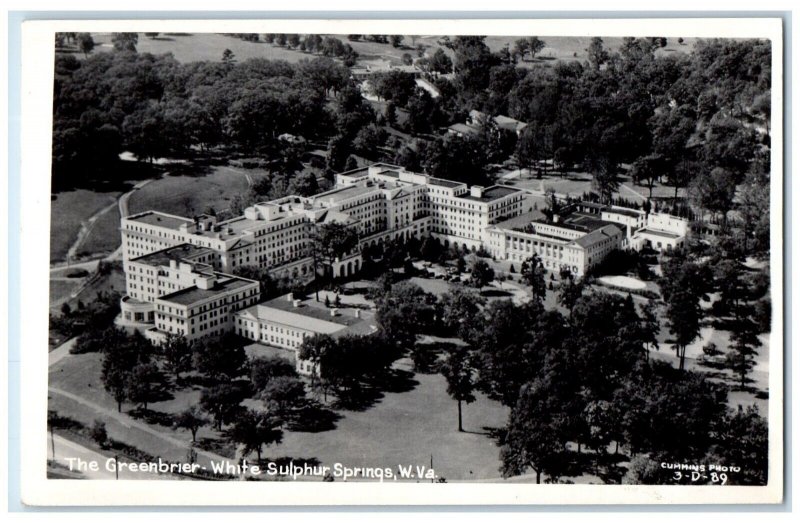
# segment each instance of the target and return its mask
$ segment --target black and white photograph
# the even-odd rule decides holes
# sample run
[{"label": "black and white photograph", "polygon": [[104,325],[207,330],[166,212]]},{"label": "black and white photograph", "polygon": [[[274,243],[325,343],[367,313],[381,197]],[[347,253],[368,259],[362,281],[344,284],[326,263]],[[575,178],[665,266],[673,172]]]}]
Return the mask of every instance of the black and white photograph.
[{"label": "black and white photograph", "polygon": [[36,147],[48,168],[36,189],[49,236],[33,238],[49,265],[47,300],[37,296],[48,323],[24,352],[46,353],[46,409],[32,438],[40,459],[30,466],[52,489],[104,479],[105,488],[191,489],[196,484],[213,493],[220,481],[257,493],[278,484],[303,485],[324,497],[340,484],[415,485],[434,499],[451,484],[528,493],[535,500],[557,484],[564,496],[602,486],[702,488],[704,504],[748,486],[759,502],[779,502],[783,479],[782,186],[782,95],[780,21],[772,32],[712,20],[650,25],[586,23],[574,32],[566,25],[491,23],[480,25],[352,22],[346,35],[337,24],[297,21],[199,26],[188,23],[68,23],[38,34],[53,61],[33,64],[53,96],[38,102],[51,119]]}]

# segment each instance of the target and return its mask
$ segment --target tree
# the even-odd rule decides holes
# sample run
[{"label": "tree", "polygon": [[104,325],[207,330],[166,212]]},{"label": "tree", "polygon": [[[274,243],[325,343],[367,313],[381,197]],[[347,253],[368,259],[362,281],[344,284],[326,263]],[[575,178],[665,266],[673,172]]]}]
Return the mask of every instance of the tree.
[{"label": "tree", "polygon": [[327,271],[329,275],[333,276],[333,267],[336,260],[341,259],[347,254],[353,251],[358,245],[358,236],[356,231],[347,224],[338,222],[329,222],[316,227],[313,237],[314,246],[314,250],[327,265]]},{"label": "tree", "polygon": [[95,46],[95,43],[92,37],[89,33],[78,33],[77,37],[78,47],[83,54],[87,57],[93,50]]},{"label": "tree", "polygon": [[659,155],[648,155],[637,159],[633,164],[630,171],[631,178],[638,183],[643,184],[648,188],[649,192],[648,198],[652,200],[652,192],[655,184],[666,172],[663,160]]},{"label": "tree", "polygon": [[523,281],[531,287],[533,303],[541,307],[546,295],[545,268],[537,254],[533,253],[530,258],[526,259],[522,264],[520,274]]},{"label": "tree", "polygon": [[268,413],[260,413],[248,408],[238,416],[226,435],[231,442],[241,445],[243,457],[255,452],[260,463],[264,445],[277,444],[282,441],[283,432],[280,428],[280,421]]},{"label": "tree", "polygon": [[646,455],[637,455],[631,459],[628,469],[620,482],[625,485],[656,485],[664,483],[664,470],[657,461]]},{"label": "tree", "polygon": [[413,75],[400,70],[391,70],[386,72],[373,73],[369,79],[369,84],[372,92],[379,97],[386,100],[390,100],[401,106],[406,106],[409,100],[414,94],[417,88]]},{"label": "tree", "polygon": [[316,177],[313,172],[308,171],[299,174],[293,177],[292,178],[287,187],[287,192],[291,195],[297,195],[306,197],[311,196],[321,191]]},{"label": "tree", "polygon": [[473,371],[468,360],[468,351],[461,349],[457,349],[450,352],[446,360],[441,368],[441,372],[447,381],[448,384],[447,391],[450,396],[457,401],[458,407],[458,431],[463,433],[462,418],[462,401],[468,404],[474,402],[476,398],[473,393],[474,388]]},{"label": "tree", "polygon": [[610,56],[607,50],[604,49],[602,37],[593,37],[588,48],[586,50],[589,63],[593,69],[598,70],[609,60]]},{"label": "tree", "polygon": [[460,90],[469,96],[475,95],[487,87],[489,79],[489,72],[492,66],[497,64],[498,60],[486,44],[484,36],[457,36],[451,41],[455,56],[454,65],[454,71],[456,75],[456,84]]},{"label": "tree", "polygon": [[103,421],[95,419],[90,429],[90,435],[91,439],[101,447],[102,450],[108,447],[108,435],[106,425]]},{"label": "tree", "polygon": [[692,201],[697,207],[710,211],[714,217],[721,213],[723,223],[727,223],[727,215],[733,206],[733,202],[736,192],[736,183],[732,173],[723,168],[718,167],[706,173],[702,172],[693,179],[690,186],[689,193]]},{"label": "tree", "polygon": [[151,347],[150,343],[140,335],[127,337],[116,329],[113,331],[115,343],[110,345],[105,345],[103,350],[104,354],[101,377],[104,387],[112,396],[117,403],[118,411],[121,412],[122,403],[129,398],[129,384],[132,379],[132,372],[137,365],[149,363],[150,359]]},{"label": "tree", "polygon": [[288,421],[293,415],[296,410],[303,405],[306,397],[305,386],[303,382],[297,376],[279,376],[271,379],[264,387],[261,392],[260,398],[269,411],[282,422]]},{"label": "tree", "polygon": [[751,371],[755,363],[754,358],[757,353],[756,349],[763,344],[758,336],[759,329],[752,317],[752,306],[741,304],[736,307],[736,317],[731,326],[731,345],[726,356],[726,364],[739,378],[741,388],[745,387],[747,376]]},{"label": "tree", "polygon": [[144,35],[152,40],[156,38],[161,33],[155,32],[145,32]]},{"label": "tree", "polygon": [[666,312],[669,328],[674,337],[674,344],[679,360],[679,370],[685,369],[685,354],[687,345],[693,341],[699,333],[700,327],[701,314],[698,297],[687,291],[678,291],[673,293],[668,303]]},{"label": "tree", "polygon": [[429,59],[428,66],[431,72],[442,74],[448,74],[452,72],[453,68],[453,63],[449,56],[439,47]]},{"label": "tree", "polygon": [[741,468],[741,472],[729,476],[730,484],[745,485],[766,485],[768,480],[769,442],[767,421],[760,414],[757,406],[748,406],[745,410],[740,405],[734,413],[729,413],[714,445],[711,454],[714,460],[722,464],[734,464]]},{"label": "tree", "polygon": [[548,474],[552,480],[558,477],[563,466],[567,437],[560,419],[564,414],[557,408],[553,408],[550,403],[557,403],[558,395],[549,390],[554,385],[545,378],[537,378],[534,382],[526,387],[522,392],[519,400],[511,412],[503,445],[501,449],[502,471],[505,477],[522,474],[529,469],[535,471],[537,484],[541,483],[542,474]]},{"label": "tree", "polygon": [[471,331],[476,325],[480,319],[479,314],[486,302],[485,298],[477,292],[462,285],[451,286],[450,291],[438,298],[441,311],[441,319],[444,326],[466,341],[467,341]]},{"label": "tree", "polygon": [[254,389],[261,392],[271,380],[281,377],[296,377],[297,373],[294,366],[287,360],[279,356],[270,356],[266,357],[259,357],[251,359],[249,364],[250,372],[250,379]]},{"label": "tree", "polygon": [[[745,178],[744,182],[738,189],[738,209],[742,216],[743,223],[744,249],[747,253],[752,248],[765,253],[769,248],[770,228],[770,188],[769,173],[766,169],[762,170],[754,168]],[[752,246],[749,241],[753,240]]]},{"label": "tree", "polygon": [[646,358],[649,357],[649,347],[652,346],[658,349],[658,343],[657,336],[660,331],[660,323],[657,311],[657,305],[653,300],[649,300],[644,304],[640,305],[640,310],[642,321],[642,331],[644,335],[644,350]]},{"label": "tree", "polygon": [[173,425],[173,429],[180,429],[178,428],[189,430],[192,436],[192,443],[196,442],[196,436],[199,429],[208,424],[209,420],[196,406],[190,406],[190,407],[178,413],[175,418]]},{"label": "tree", "polygon": [[390,35],[389,37],[392,47],[397,48],[401,46],[404,38],[402,35]]},{"label": "tree", "polygon": [[112,37],[112,41],[115,51],[126,51],[135,52],[137,51],[136,46],[138,43],[138,33],[114,33]]},{"label": "tree", "polygon": [[536,133],[536,129],[532,126],[528,126],[522,131],[516,144],[515,155],[521,167],[527,168],[530,177],[533,175],[533,168],[536,164],[539,158],[539,142]]},{"label": "tree", "polygon": [[531,60],[535,59],[536,54],[544,49],[546,45],[545,41],[542,40],[535,36],[528,38],[529,44],[529,50],[531,54]]},{"label": "tree", "polygon": [[130,372],[114,366],[108,366],[104,365],[102,375],[102,379],[105,390],[113,397],[118,407],[118,412],[121,412],[122,403],[128,398],[127,394],[128,390],[127,385],[130,378]]},{"label": "tree", "polygon": [[214,427],[218,430],[222,430],[223,425],[231,422],[238,417],[242,409],[240,404],[242,400],[242,395],[241,390],[230,384],[220,384],[203,390],[201,394],[200,403],[201,407],[213,417],[214,421]]},{"label": "tree", "polygon": [[226,48],[223,52],[222,55],[222,63],[227,65],[230,66],[236,63],[236,60],[235,55],[231,50]]},{"label": "tree", "polygon": [[684,370],[686,346],[694,340],[699,333],[701,319],[703,314],[700,305],[700,300],[704,298],[708,283],[712,279],[706,269],[686,259],[677,258],[662,264],[663,276],[659,282],[662,294],[666,303],[666,315],[670,331],[674,337],[673,343],[680,361],[679,369]]},{"label": "tree", "polygon": [[495,276],[495,272],[484,259],[476,259],[472,265],[470,277],[470,283],[478,289],[484,287],[494,280]]},{"label": "tree", "polygon": [[608,156],[604,156],[592,158],[588,160],[588,167],[593,176],[592,181],[592,186],[598,193],[604,203],[610,203],[614,192],[618,191],[620,183],[617,177],[617,166],[615,161]]},{"label": "tree", "polygon": [[169,334],[165,342],[162,347],[162,352],[166,369],[174,375],[176,381],[180,381],[182,372],[189,372],[192,368],[193,346],[184,336]]},{"label": "tree", "polygon": [[218,380],[222,378],[232,379],[240,376],[247,361],[243,340],[239,337],[232,333],[227,333],[221,336],[204,338],[196,342],[194,354],[194,365],[197,370],[213,380]]},{"label": "tree", "polygon": [[583,294],[585,283],[582,279],[576,280],[572,278],[569,278],[562,282],[559,288],[558,297],[558,302],[570,312]]},{"label": "tree", "polygon": [[126,396],[129,400],[140,405],[145,410],[147,410],[147,405],[154,399],[159,387],[163,382],[162,377],[157,365],[154,363],[141,363],[133,368],[128,379]]},{"label": "tree", "polygon": [[[320,366],[327,352],[335,350],[336,341],[331,336],[318,334],[304,339],[298,351],[298,359],[310,362],[312,366],[311,379],[311,385],[312,389],[320,385]],[[321,385],[325,388],[324,381]]]},{"label": "tree", "polygon": [[376,299],[376,319],[383,337],[392,345],[402,350],[407,350],[413,348],[417,335],[426,332],[433,324],[435,309],[436,298],[415,284],[408,281],[403,281],[393,285],[389,291],[384,293]]},{"label": "tree", "polygon": [[514,42],[514,47],[512,53],[515,58],[518,57],[525,61],[525,57],[530,49],[530,41],[526,38],[520,38]]}]

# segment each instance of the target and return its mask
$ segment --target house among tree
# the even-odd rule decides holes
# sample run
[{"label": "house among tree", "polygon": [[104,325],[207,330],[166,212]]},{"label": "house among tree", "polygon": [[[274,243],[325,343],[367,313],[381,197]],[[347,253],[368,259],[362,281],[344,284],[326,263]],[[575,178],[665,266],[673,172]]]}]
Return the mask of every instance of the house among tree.
[{"label": "house among tree", "polygon": [[448,132],[456,134],[460,136],[473,135],[477,135],[480,131],[481,122],[490,119],[498,129],[512,132],[519,136],[528,124],[507,116],[500,115],[498,116],[490,116],[480,111],[475,110],[471,110],[465,123],[457,123],[448,127]]},{"label": "house among tree", "polygon": [[415,65],[395,65],[387,61],[375,64],[357,65],[350,68],[351,77],[358,82],[362,82],[368,80],[373,74],[380,73],[386,73],[394,71],[398,71],[412,75],[416,79],[421,78],[424,72]]}]

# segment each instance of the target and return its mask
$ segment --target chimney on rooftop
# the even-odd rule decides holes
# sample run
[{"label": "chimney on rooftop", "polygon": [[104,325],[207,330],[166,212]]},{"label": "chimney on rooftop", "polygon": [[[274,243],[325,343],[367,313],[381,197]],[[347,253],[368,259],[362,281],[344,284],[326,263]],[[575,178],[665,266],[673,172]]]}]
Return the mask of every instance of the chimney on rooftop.
[{"label": "chimney on rooftop", "polygon": [[336,308],[332,308],[330,311],[331,316],[334,317],[338,315],[338,309]]},{"label": "chimney on rooftop", "polygon": [[294,299],[293,293],[291,292],[287,294],[287,301],[292,302]]},{"label": "chimney on rooftop", "polygon": [[472,185],[470,189],[470,195],[473,197],[480,198],[484,195],[483,194],[484,187],[479,185]]},{"label": "chimney on rooftop", "polygon": [[356,318],[361,318],[361,310],[359,309],[355,309],[354,312]]},{"label": "chimney on rooftop", "polygon": [[295,299],[292,301],[294,309],[295,308],[297,308],[300,306],[301,302],[301,300],[299,299]]}]

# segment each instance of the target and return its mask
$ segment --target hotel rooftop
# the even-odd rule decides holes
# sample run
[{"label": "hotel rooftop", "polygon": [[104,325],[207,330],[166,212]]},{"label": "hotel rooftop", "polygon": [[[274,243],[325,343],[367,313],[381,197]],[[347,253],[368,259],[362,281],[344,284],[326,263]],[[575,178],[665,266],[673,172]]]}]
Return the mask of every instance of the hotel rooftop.
[{"label": "hotel rooftop", "polygon": [[156,211],[148,211],[136,214],[125,217],[126,219],[135,221],[150,225],[164,227],[176,230],[179,230],[182,225],[190,226],[194,224],[194,220],[183,217],[176,216]]},{"label": "hotel rooftop", "polygon": [[197,258],[209,255],[214,255],[215,251],[205,247],[201,247],[186,243],[158,251],[135,258],[131,260],[133,262],[142,263],[156,267],[169,265],[170,261],[187,262],[193,262]]},{"label": "hotel rooftop", "polygon": [[217,278],[209,288],[205,289],[195,286],[190,287],[159,297],[158,300],[186,306],[212,298],[225,291],[234,291],[256,283],[255,281],[223,274],[216,271],[214,274]]}]

